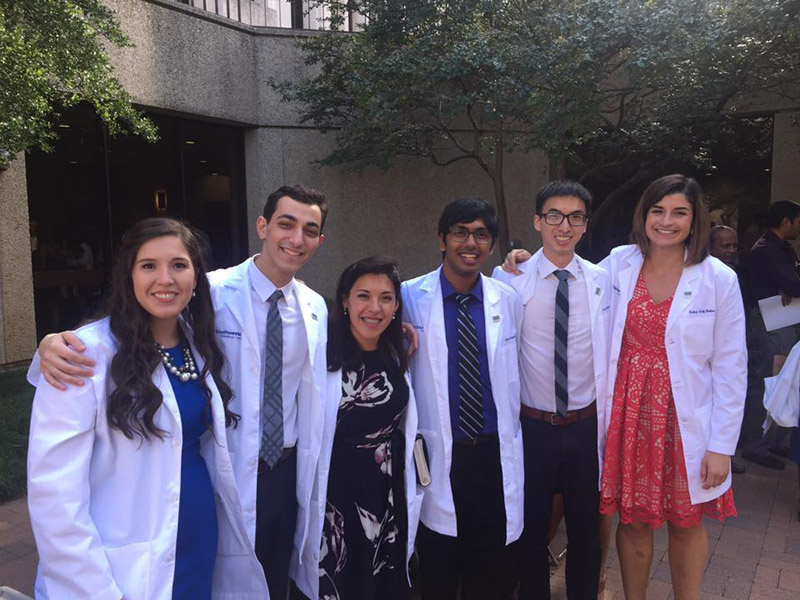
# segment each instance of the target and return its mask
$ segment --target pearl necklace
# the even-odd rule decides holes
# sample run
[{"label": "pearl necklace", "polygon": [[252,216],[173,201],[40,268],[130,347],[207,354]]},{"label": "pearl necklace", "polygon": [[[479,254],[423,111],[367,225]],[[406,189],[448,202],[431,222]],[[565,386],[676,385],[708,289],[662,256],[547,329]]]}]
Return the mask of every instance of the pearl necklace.
[{"label": "pearl necklace", "polygon": [[177,377],[183,383],[193,380],[198,380],[198,375],[197,370],[189,348],[186,345],[183,349],[183,366],[177,367],[172,358],[164,346],[157,342],[155,344],[164,365],[168,372]]}]

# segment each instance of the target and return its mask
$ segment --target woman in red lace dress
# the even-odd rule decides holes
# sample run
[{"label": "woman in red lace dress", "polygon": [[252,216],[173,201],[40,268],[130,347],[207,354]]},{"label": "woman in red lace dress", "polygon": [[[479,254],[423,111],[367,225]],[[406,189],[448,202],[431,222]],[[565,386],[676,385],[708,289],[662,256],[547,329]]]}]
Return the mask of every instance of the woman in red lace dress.
[{"label": "woman in red lace dress", "polygon": [[616,248],[602,264],[612,274],[612,328],[609,373],[611,403],[602,475],[601,512],[609,516],[619,511],[620,521],[616,537],[626,599],[644,600],[653,553],[653,530],[667,523],[669,534],[669,561],[676,600],[697,599],[707,556],[707,538],[702,517],[721,519],[736,515],[730,479],[730,456],[734,453],[741,422],[746,385],[746,352],[742,301],[735,273],[706,252],[710,220],[697,182],[680,174],[659,178],[646,189],[636,208],[632,237],[636,244]]}]

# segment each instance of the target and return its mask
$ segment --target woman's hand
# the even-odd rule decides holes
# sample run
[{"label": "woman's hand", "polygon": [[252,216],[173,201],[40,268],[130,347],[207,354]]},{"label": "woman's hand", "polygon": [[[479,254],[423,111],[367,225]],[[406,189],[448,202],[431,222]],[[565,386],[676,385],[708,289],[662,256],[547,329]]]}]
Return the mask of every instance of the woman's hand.
[{"label": "woman's hand", "polygon": [[705,454],[701,464],[701,479],[703,489],[710,489],[721,485],[726,479],[730,470],[730,456],[714,452],[709,450]]},{"label": "woman's hand", "polygon": [[523,249],[516,249],[510,251],[506,256],[501,268],[508,273],[515,275],[520,275],[521,273],[517,267],[518,263],[526,262],[532,256],[531,253]]},{"label": "woman's hand", "polygon": [[74,332],[68,331],[60,333],[46,335],[39,344],[40,370],[49,384],[62,391],[67,389],[67,384],[82,386],[85,378],[93,376],[93,372],[90,367],[95,366],[95,361],[81,354],[85,350],[85,346]]}]

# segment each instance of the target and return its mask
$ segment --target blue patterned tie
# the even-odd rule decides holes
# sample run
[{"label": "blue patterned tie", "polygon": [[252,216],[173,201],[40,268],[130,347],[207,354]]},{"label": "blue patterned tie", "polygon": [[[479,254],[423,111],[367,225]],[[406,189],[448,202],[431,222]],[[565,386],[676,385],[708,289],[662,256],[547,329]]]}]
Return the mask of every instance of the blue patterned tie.
[{"label": "blue patterned tie", "polygon": [[283,425],[282,374],[283,338],[282,320],[277,303],[283,296],[282,290],[276,290],[268,299],[269,307],[267,321],[263,393],[262,418],[262,432],[260,454],[260,458],[270,467],[274,466],[282,454],[284,438]]},{"label": "blue patterned tie", "polygon": [[485,422],[483,410],[478,352],[477,334],[474,322],[468,311],[468,302],[472,296],[468,294],[456,294],[455,299],[458,305],[457,326],[459,386],[459,423],[461,431],[470,439],[477,437],[483,429]]},{"label": "blue patterned tie", "polygon": [[569,304],[568,282],[569,272],[565,270],[553,271],[559,281],[556,293],[555,310],[555,351],[554,355],[555,377],[555,395],[557,412],[561,417],[565,417],[568,409],[568,396],[567,377],[568,373],[567,352]]}]

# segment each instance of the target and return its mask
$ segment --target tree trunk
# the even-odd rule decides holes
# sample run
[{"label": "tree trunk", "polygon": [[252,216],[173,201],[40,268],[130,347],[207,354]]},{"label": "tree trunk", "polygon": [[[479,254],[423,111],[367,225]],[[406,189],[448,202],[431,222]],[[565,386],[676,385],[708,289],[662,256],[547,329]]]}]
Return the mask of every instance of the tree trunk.
[{"label": "tree trunk", "polygon": [[495,200],[495,204],[498,215],[498,234],[497,245],[502,259],[510,249],[509,242],[509,229],[508,214],[505,195],[503,167],[504,151],[502,136],[501,131],[495,139],[495,163],[493,171],[491,175],[494,188]]}]

